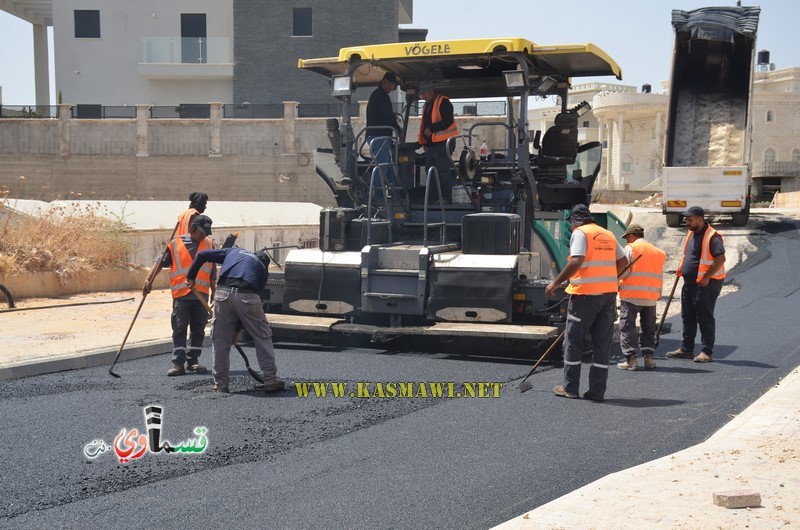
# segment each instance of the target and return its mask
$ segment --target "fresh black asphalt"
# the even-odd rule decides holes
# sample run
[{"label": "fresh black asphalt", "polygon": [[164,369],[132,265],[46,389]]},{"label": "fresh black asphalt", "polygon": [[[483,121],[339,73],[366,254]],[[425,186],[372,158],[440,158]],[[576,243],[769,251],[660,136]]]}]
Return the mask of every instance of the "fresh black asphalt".
[{"label": "fresh black asphalt", "polygon": [[[515,387],[532,364],[433,353],[277,344],[279,374],[292,381],[503,381],[499,399],[298,398],[294,388],[269,396],[258,390],[234,351],[232,395],[212,394],[209,374],[166,378],[167,355],[118,364],[119,381],[109,377],[104,367],[3,382],[0,393],[0,526],[9,528],[224,527],[234,528],[405,527],[486,528],[504,521],[609,474],[700,443],[800,364],[800,328],[797,317],[800,283],[795,271],[800,255],[796,224],[763,222],[753,218],[749,238],[755,247],[748,259],[728,276],[740,289],[718,300],[718,347],[711,365],[664,359],[665,352],[678,346],[680,322],[672,318],[674,332],[662,338],[655,372],[629,372],[611,368],[605,404],[553,397],[551,387],[562,382],[560,365],[545,363],[532,378],[534,389],[522,395]],[[176,443],[191,437],[196,426],[207,427],[208,448],[201,454],[149,454],[121,465],[111,450],[90,461],[82,452],[85,445],[96,438],[111,444],[122,428],[145,430],[143,407],[156,403],[164,407],[163,436]],[[589,366],[584,364],[584,388]],[[201,358],[210,363],[209,350]]]}]

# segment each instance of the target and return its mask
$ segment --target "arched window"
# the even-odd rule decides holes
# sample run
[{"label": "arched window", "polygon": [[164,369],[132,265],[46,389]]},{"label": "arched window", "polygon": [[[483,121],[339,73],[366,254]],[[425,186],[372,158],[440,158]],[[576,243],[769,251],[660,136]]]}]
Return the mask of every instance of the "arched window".
[{"label": "arched window", "polygon": [[800,162],[800,149],[793,149],[791,155],[791,161],[794,162]]},{"label": "arched window", "polygon": [[764,162],[775,162],[776,160],[776,154],[775,150],[771,148],[767,148],[764,153]]},{"label": "arched window", "polygon": [[773,114],[771,110],[767,110],[766,115],[766,121],[768,122],[772,122],[773,120]]},{"label": "arched window", "polygon": [[623,126],[623,143],[631,143],[633,135],[633,127],[629,122],[625,122]]},{"label": "arched window", "polygon": [[623,173],[631,173],[632,171],[632,165],[633,161],[631,156],[629,155],[625,155],[623,159],[622,167]]}]

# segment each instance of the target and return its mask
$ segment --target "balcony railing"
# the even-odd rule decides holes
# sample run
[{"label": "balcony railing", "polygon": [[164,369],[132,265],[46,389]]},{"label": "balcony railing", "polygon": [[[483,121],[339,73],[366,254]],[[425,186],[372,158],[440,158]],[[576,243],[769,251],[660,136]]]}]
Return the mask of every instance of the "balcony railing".
[{"label": "balcony railing", "polygon": [[752,177],[757,178],[782,177],[800,177],[800,162],[784,161],[771,161],[769,162],[763,161],[761,162],[753,162],[752,167]]},{"label": "balcony railing", "polygon": [[142,41],[142,62],[146,64],[229,64],[233,62],[230,38],[224,37],[183,38],[179,37],[144,37]]}]

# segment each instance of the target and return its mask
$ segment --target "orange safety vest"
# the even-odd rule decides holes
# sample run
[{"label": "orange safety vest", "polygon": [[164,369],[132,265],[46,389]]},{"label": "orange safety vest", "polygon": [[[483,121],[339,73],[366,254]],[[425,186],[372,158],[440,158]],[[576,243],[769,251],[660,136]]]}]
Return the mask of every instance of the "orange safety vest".
[{"label": "orange safety vest", "polygon": [[190,233],[190,223],[192,218],[200,213],[199,211],[193,208],[189,208],[179,215],[178,220],[179,225],[176,234],[178,236]]},{"label": "orange safety vest", "polygon": [[[710,269],[714,261],[714,257],[710,254],[710,242],[712,237],[717,233],[722,239],[722,235],[708,225],[704,235],[701,247],[701,254],[698,268],[697,283],[701,281],[706,272]],[[689,230],[685,241],[683,254],[677,268],[677,275],[680,276],[683,262],[690,239],[692,238],[693,232]],[[711,279],[724,279],[726,275],[724,265]]]},{"label": "orange safety vest", "polygon": [[630,275],[620,281],[619,295],[621,299],[626,298],[656,300],[660,299],[663,283],[663,269],[666,259],[666,253],[652,244],[642,239],[637,239],[629,245],[632,249],[631,261],[638,259],[630,269]]},{"label": "orange safety vest", "polygon": [[[424,122],[424,117],[426,113],[428,102],[426,102],[423,108],[423,118],[420,122],[420,128],[418,136],[418,142],[422,145],[429,143],[437,143],[445,141],[451,137],[458,136],[458,130],[455,121],[445,130],[434,132],[431,137],[430,142],[424,134],[425,125]],[[443,121],[440,110],[442,102],[447,98],[441,95],[436,95],[433,101],[433,105],[431,115],[431,124],[438,123]]]},{"label": "orange safety vest", "polygon": [[614,235],[609,231],[592,222],[575,228],[586,235],[587,243],[586,255],[580,269],[570,280],[570,284],[566,289],[567,294],[584,295],[594,295],[618,292],[618,280],[616,266],[616,248],[617,244]]},{"label": "orange safety vest", "polygon": [[[171,291],[173,300],[187,295],[191,293],[191,289],[186,286],[186,276],[193,261],[193,259],[182,237],[175,238],[171,241],[169,247],[172,259],[169,275]],[[195,289],[201,293],[210,294],[211,274],[213,268],[213,263],[207,262],[200,269],[195,280],[196,284]],[[214,249],[213,243],[210,239],[206,238],[198,243],[197,252],[208,249]]]}]

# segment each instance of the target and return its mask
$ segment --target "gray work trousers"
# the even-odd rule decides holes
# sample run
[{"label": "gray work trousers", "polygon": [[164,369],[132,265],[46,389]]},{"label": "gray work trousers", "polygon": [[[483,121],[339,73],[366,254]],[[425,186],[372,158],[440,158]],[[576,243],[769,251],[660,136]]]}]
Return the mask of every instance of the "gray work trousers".
[{"label": "gray work trousers", "polygon": [[239,292],[237,288],[217,287],[214,299],[215,303],[214,316],[212,320],[212,374],[214,382],[221,386],[229,386],[230,350],[237,322],[241,321],[244,328],[254,341],[257,361],[261,370],[262,378],[266,382],[275,381],[277,374],[277,370],[272,340],[272,333],[263,310],[259,294]]},{"label": "gray work trousers", "polygon": [[[177,364],[182,364],[187,361],[191,365],[196,364],[201,353],[205,335],[205,327],[209,318],[208,312],[199,300],[192,295],[191,299],[186,297],[173,300],[173,311],[171,317],[173,349],[172,354],[172,363]],[[187,330],[190,330],[190,344],[187,349]]]},{"label": "gray work trousers", "polygon": [[587,333],[591,335],[592,343],[592,362],[589,374],[589,391],[598,396],[604,396],[606,389],[610,351],[613,332],[614,312],[616,293],[597,295],[569,295],[568,311],[564,344],[564,386],[566,391],[577,395],[579,391],[582,357]]},{"label": "gray work trousers", "polygon": [[[422,182],[426,182],[428,169],[431,167],[437,167],[439,181],[442,193],[442,198],[444,202],[451,202],[452,188],[455,184],[451,172],[451,158],[446,146],[446,141],[428,144],[426,155],[426,171]],[[434,180],[431,183],[432,188],[429,192],[429,200],[434,201],[439,199],[437,186]]]},{"label": "gray work trousers", "polygon": [[[626,301],[621,301],[620,312],[620,343],[622,354],[628,359],[636,356],[639,350],[642,355],[655,353],[656,306],[642,306]],[[639,333],[636,326],[637,315],[639,315],[640,325]]]}]

